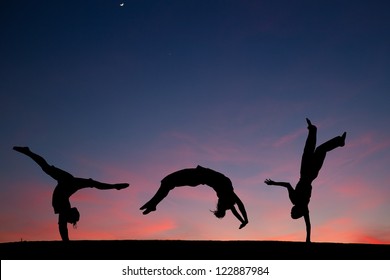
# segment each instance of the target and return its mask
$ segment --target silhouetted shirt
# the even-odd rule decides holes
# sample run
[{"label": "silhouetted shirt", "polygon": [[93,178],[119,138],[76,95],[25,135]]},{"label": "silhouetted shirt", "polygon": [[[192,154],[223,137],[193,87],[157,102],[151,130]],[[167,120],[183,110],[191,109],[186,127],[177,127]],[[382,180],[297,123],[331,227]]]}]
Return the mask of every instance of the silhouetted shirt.
[{"label": "silhouetted shirt", "polygon": [[310,201],[312,191],[312,187],[310,183],[306,181],[300,180],[297,184],[294,192],[294,196],[292,200],[293,204],[296,205],[308,205]]},{"label": "silhouetted shirt", "polygon": [[205,184],[213,188],[217,194],[218,197],[223,196],[227,193],[233,192],[233,186],[231,180],[223,174],[213,170],[198,165],[196,168],[191,168],[179,170],[170,174],[164,178],[161,182],[167,185],[176,187],[177,186],[196,186],[201,184]]},{"label": "silhouetted shirt", "polygon": [[76,185],[76,178],[70,174],[54,166],[51,166],[50,175],[57,181],[57,185],[53,191],[52,200],[52,205],[56,214],[60,213],[67,210],[71,208],[71,205],[69,200],[70,196],[81,188]]}]

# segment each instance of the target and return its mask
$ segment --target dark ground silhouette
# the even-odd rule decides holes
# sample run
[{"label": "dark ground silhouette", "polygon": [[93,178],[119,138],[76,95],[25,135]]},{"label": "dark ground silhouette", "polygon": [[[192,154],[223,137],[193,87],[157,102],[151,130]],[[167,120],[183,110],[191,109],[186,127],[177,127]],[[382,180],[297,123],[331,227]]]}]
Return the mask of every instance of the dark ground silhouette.
[{"label": "dark ground silhouette", "polygon": [[27,260],[31,259],[44,260],[54,259],[59,260],[386,260],[390,259],[390,245],[327,243],[314,243],[278,241],[211,241],[163,240],[108,240],[106,241],[72,241],[68,242],[56,241],[44,241],[0,243],[0,259],[5,260]]}]

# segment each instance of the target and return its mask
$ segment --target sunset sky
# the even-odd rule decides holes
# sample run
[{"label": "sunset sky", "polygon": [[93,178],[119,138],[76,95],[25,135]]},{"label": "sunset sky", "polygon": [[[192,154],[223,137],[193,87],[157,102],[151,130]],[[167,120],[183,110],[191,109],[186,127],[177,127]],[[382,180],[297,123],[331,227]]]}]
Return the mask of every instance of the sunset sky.
[{"label": "sunset sky", "polygon": [[[130,188],[122,190],[83,189],[71,197],[71,204],[79,209],[81,216],[77,229],[69,228],[69,237],[74,240],[123,239],[252,240],[305,241],[305,221],[290,219],[291,204],[284,188],[266,186],[263,180],[289,181],[294,187],[299,178],[300,159],[307,133],[306,116],[318,127],[318,144],[347,131],[346,145],[329,153],[318,178],[314,181],[310,207],[313,242],[390,243],[390,4],[386,1],[160,0],[134,0],[130,1],[102,0],[32,1],[1,1],[0,8],[0,128],[0,242],[27,240],[61,240],[50,198],[57,182],[48,176],[29,158],[12,150],[13,146],[28,146],[52,164],[77,176],[109,183],[129,182]],[[155,194],[163,177],[177,170],[199,165],[213,169],[229,177],[248,212],[249,223],[244,229],[231,213],[219,220],[209,211],[215,209],[217,198],[213,190],[206,186],[176,188],[158,206],[157,211],[144,216],[139,208]]]}]

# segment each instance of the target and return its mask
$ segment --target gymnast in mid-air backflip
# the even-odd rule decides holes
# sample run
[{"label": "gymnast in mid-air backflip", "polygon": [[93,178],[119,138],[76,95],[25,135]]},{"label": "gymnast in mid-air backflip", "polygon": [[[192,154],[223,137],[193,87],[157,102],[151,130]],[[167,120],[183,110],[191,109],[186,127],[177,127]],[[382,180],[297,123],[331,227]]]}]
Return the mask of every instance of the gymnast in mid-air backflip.
[{"label": "gymnast in mid-air backflip", "polygon": [[49,165],[43,157],[34,153],[27,147],[19,147],[15,146],[13,149],[29,157],[37,163],[41,167],[43,171],[57,181],[57,185],[54,190],[52,196],[52,204],[55,214],[59,214],[58,224],[60,235],[63,241],[69,241],[67,223],[71,223],[75,227],[77,222],[79,221],[80,215],[76,207],[72,207],[69,200],[71,195],[72,195],[79,190],[85,188],[94,188],[102,190],[113,189],[121,190],[128,187],[130,185],[126,183],[112,184],[103,183],[90,179],[78,178],[52,165]]},{"label": "gymnast in mid-air backflip", "polygon": [[309,205],[312,189],[312,182],[316,179],[323,164],[327,153],[328,152],[338,147],[342,147],[345,145],[346,131],[341,136],[337,136],[331,139],[317,147],[316,146],[316,138],[317,130],[316,126],[312,124],[310,120],[306,119],[308,126],[308,134],[303,153],[301,162],[300,175],[299,181],[294,189],[289,182],[276,182],[270,179],[266,179],[265,182],[268,185],[273,185],[287,188],[290,201],[292,202],[293,206],[291,210],[291,217],[294,219],[298,219],[304,217],[306,228],[306,242],[311,243],[311,226],[308,205]]},{"label": "gymnast in mid-air backflip", "polygon": [[[214,189],[218,198],[217,207],[216,211],[212,211],[217,218],[223,218],[225,215],[227,210],[231,210],[235,217],[241,222],[240,229],[244,227],[248,222],[247,214],[243,203],[234,191],[232,183],[230,179],[224,175],[211,169],[202,167],[198,165],[196,168],[190,168],[179,170],[168,175],[162,179],[160,187],[154,196],[145,204],[139,209],[143,211],[144,215],[156,210],[157,205],[167,196],[170,191],[176,187],[187,186],[194,187],[200,185],[207,185]],[[240,213],[239,213],[235,207],[236,204]]]}]

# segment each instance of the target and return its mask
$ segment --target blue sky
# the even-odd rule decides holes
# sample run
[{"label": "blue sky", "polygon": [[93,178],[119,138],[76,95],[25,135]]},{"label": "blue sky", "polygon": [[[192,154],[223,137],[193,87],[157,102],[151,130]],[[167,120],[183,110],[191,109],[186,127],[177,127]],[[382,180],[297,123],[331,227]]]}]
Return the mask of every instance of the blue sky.
[{"label": "blue sky", "polygon": [[[304,223],[289,218],[290,204],[284,189],[269,189],[263,182],[267,178],[295,183],[299,178],[299,163],[306,135],[306,116],[318,127],[318,144],[347,130],[347,145],[329,154],[318,178],[313,184],[311,211],[314,241],[390,243],[389,203],[390,197],[388,167],[390,163],[389,101],[390,23],[387,13],[389,5],[383,1],[240,1],[236,0],[160,1],[142,0],[126,1],[122,8],[119,1],[22,1],[0,3],[0,54],[1,58],[0,77],[2,137],[0,141],[1,215],[0,241],[58,239],[57,218],[51,207],[51,194],[56,182],[43,173],[33,162],[12,150],[13,145],[27,146],[46,158],[48,162],[79,176],[106,182],[129,182],[131,187],[120,192],[112,191],[83,190],[72,197],[71,202],[79,208],[82,216],[78,230],[70,230],[70,239],[218,239],[304,240]],[[208,210],[215,208],[216,196],[208,187],[175,189],[154,213],[144,217],[139,209],[156,191],[162,178],[171,172],[199,164],[217,170],[229,177],[247,208],[250,224],[240,231],[233,217],[216,220]]]}]

